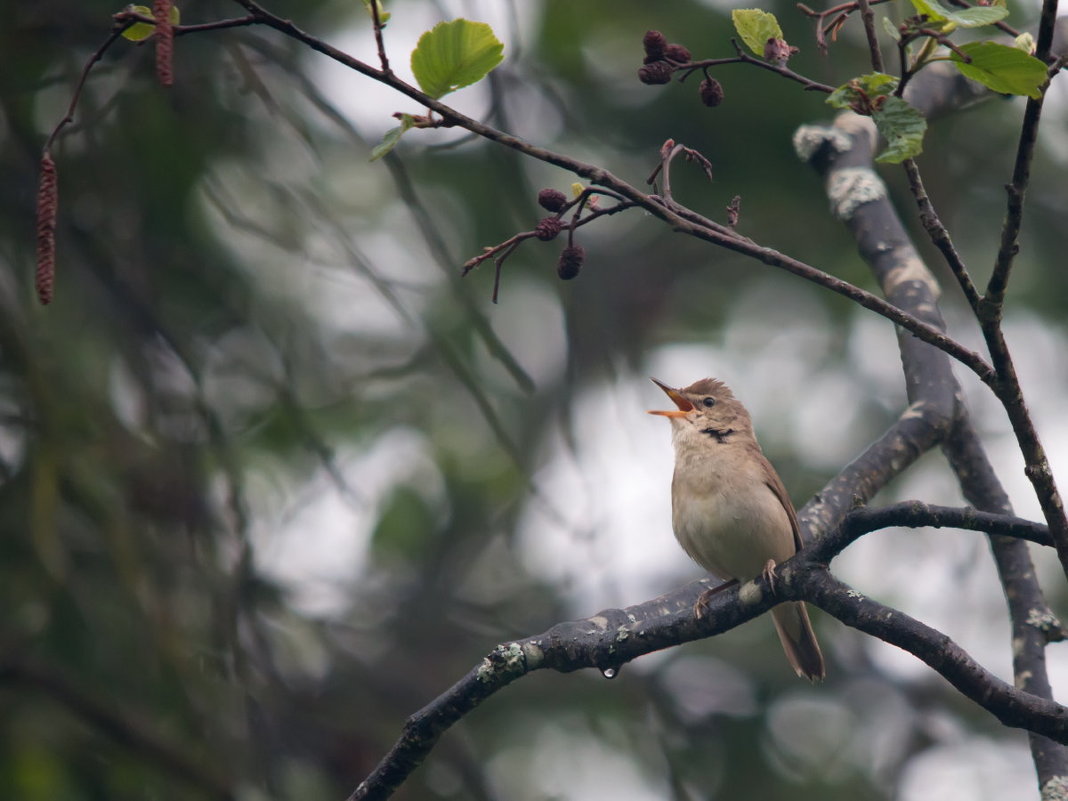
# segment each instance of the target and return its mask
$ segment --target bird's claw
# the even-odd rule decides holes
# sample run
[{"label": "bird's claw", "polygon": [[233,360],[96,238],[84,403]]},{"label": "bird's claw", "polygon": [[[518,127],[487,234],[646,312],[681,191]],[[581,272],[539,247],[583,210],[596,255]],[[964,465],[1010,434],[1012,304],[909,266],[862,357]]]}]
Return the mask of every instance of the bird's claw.
[{"label": "bird's claw", "polygon": [[703,618],[706,614],[712,597],[722,591],[739,583],[736,579],[731,579],[711,588],[704,590],[699,596],[693,607],[693,613],[697,619]]},{"label": "bird's claw", "polygon": [[776,567],[777,567],[776,563],[773,559],[769,559],[764,566],[761,575],[768,585],[773,594],[775,591],[775,585],[777,580]]}]

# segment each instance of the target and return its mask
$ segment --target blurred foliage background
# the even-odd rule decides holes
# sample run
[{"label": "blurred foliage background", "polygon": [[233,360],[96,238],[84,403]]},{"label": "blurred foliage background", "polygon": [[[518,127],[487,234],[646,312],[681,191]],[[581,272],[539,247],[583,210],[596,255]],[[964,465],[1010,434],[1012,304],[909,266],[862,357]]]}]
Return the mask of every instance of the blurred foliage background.
[{"label": "blurred foliage background", "polygon": [[[637,213],[581,229],[588,264],[573,283],[555,278],[556,244],[529,243],[505,264],[500,304],[490,304],[491,268],[458,278],[464,260],[536,222],[539,187],[569,188],[573,177],[454,131],[411,131],[387,160],[367,163],[393,112],[421,110],[266,29],[239,29],[179,38],[173,90],[154,83],[151,47],[119,42],[93,71],[71,129],[56,144],[60,191],[56,302],[44,310],[32,300],[34,205],[40,147],[65,110],[85,60],[106,38],[116,6],[94,0],[0,1],[0,607],[0,795],[16,799],[341,798],[376,764],[409,715],[449,686],[496,644],[608,606],[638,602],[700,575],[672,541],[667,508],[671,455],[665,426],[642,411],[662,403],[647,374],[680,386],[709,373],[728,380],[753,412],[765,446],[799,505],[901,411],[904,397],[891,327],[793,278],[679,237]],[[493,698],[449,735],[397,797],[412,799],[1018,799],[1036,796],[1024,739],[958,699],[910,658],[825,620],[816,621],[831,663],[824,686],[799,685],[785,665],[768,621],[633,663],[610,683],[597,674],[533,675]],[[638,83],[642,33],[655,27],[704,58],[731,55],[729,5],[710,1],[396,2],[385,41],[401,76],[419,32],[456,15],[490,22],[506,46],[504,63],[483,83],[454,96],[461,110],[641,184],[669,136],[710,158],[716,180],[677,167],[675,197],[720,220],[732,196],[742,195],[742,232],[865,287],[872,283],[789,140],[797,125],[830,117],[822,98],[759,70],[723,67],[724,105],[701,107],[695,80],[658,88]],[[1008,625],[984,544],[972,535],[907,533],[869,536],[835,565],[857,587],[941,627],[1010,681]],[[1049,103],[1008,326],[1041,431],[1063,468],[1065,357],[1065,91]],[[981,280],[992,260],[1021,105],[997,99],[934,125],[922,163],[931,193]],[[270,10],[373,64],[370,23],[359,1],[271,0]],[[824,57],[791,3],[773,1],[802,73],[835,85],[866,69],[853,22]],[[967,393],[1022,514],[1035,514],[1005,422],[993,402],[965,376]],[[930,455],[886,495],[960,502],[939,457]],[[186,0],[185,23],[242,15],[236,2]],[[960,339],[979,345],[951,290],[946,312]],[[884,174],[907,214],[912,208],[896,170]],[[1019,5],[1009,21],[1026,29],[1036,10]]]}]

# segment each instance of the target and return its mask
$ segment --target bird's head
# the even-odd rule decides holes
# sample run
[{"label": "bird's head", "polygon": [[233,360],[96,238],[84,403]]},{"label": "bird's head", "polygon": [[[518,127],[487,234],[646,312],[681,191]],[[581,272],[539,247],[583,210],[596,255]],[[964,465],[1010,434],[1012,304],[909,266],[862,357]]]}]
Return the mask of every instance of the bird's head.
[{"label": "bird's head", "polygon": [[748,412],[722,381],[707,377],[679,390],[652,378],[653,382],[657,384],[678,407],[672,410],[650,410],[649,413],[669,418],[677,434],[703,434],[721,442],[735,433],[752,433],[752,424]]}]

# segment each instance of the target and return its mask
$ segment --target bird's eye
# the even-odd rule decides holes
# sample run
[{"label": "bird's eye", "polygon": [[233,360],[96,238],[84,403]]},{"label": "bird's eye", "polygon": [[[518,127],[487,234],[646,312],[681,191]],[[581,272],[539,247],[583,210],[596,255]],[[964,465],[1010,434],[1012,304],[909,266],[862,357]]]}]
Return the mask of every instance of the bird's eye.
[{"label": "bird's eye", "polygon": [[715,398],[711,397],[706,397],[701,401],[706,408],[710,408],[714,406],[716,402]]}]

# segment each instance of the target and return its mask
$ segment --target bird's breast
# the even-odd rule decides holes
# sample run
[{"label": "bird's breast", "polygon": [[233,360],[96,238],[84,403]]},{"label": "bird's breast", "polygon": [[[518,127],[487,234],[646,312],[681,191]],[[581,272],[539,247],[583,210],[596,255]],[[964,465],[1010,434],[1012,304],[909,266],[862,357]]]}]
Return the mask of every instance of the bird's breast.
[{"label": "bird's breast", "polygon": [[689,458],[683,453],[678,454],[672,488],[674,534],[686,552],[704,568],[722,578],[747,580],[759,574],[769,559],[780,563],[794,554],[794,545],[791,524],[785,509],[766,482],[762,466],[748,451],[721,445],[712,457],[705,453]]}]

